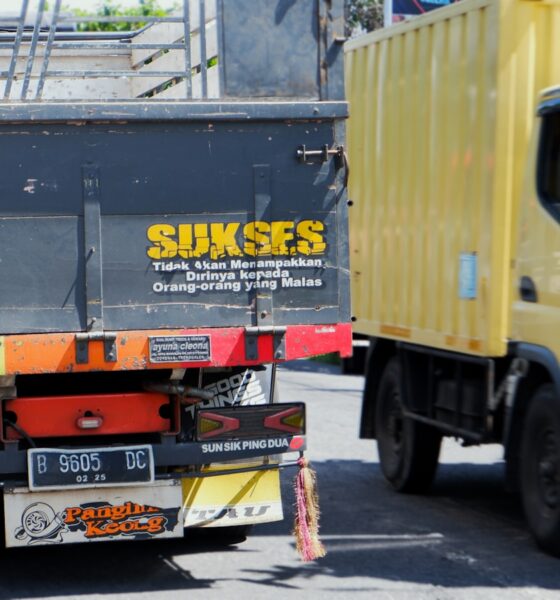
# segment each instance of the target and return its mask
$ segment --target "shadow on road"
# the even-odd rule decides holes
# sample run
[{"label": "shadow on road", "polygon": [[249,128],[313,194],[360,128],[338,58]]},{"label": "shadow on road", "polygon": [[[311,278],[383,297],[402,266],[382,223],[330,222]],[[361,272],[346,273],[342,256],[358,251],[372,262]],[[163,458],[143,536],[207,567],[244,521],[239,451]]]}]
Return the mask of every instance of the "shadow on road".
[{"label": "shadow on road", "polygon": [[89,594],[119,594],[176,590],[209,589],[215,581],[197,579],[187,570],[183,569],[173,560],[172,556],[216,551],[238,553],[244,550],[235,546],[227,547],[199,533],[187,539],[141,542],[118,542],[110,544],[94,544],[74,546],[48,546],[10,550],[4,550],[0,559],[0,598],[62,597]]},{"label": "shadow on road", "polygon": [[[430,494],[425,496],[404,495],[393,492],[384,481],[378,464],[368,464],[357,461],[328,461],[315,464],[320,484],[320,493],[323,510],[321,533],[328,553],[325,558],[305,568],[305,577],[359,578],[372,584],[359,588],[335,586],[337,592],[388,590],[387,586],[377,587],[374,582],[382,580],[395,582],[397,592],[399,582],[454,588],[537,588],[553,590],[560,589],[559,561],[540,552],[534,545],[527,531],[518,497],[505,492],[503,485],[503,467],[502,463],[440,465],[436,481]],[[303,576],[301,567],[277,565],[265,570],[246,569],[247,575],[258,578],[259,583],[274,587],[297,588],[297,581]]]},{"label": "shadow on road", "polygon": [[[517,500],[503,491],[501,464],[442,465],[432,494],[422,497],[395,494],[385,483],[377,464],[350,460],[317,462],[315,466],[318,474],[322,509],[322,534],[329,554],[317,563],[305,564],[291,560],[260,567],[250,543],[228,548],[200,534],[184,540],[105,544],[85,546],[41,547],[5,552],[1,559],[0,598],[26,598],[76,596],[87,594],[131,593],[212,588],[223,575],[218,569],[215,579],[198,579],[174,561],[173,556],[193,555],[193,566],[197,560],[196,554],[228,552],[237,566],[236,580],[286,590],[301,589],[303,581],[319,577],[321,590],[334,589],[338,593],[384,589],[398,591],[400,583],[410,591],[410,583],[456,588],[494,588],[515,587],[560,588],[559,561],[539,553],[530,541]],[[292,484],[290,476],[283,480],[287,522],[256,528],[254,535],[270,539],[270,543],[286,545],[291,518]],[[348,587],[341,586],[341,579],[348,579]],[[356,588],[356,578],[362,583]]]}]

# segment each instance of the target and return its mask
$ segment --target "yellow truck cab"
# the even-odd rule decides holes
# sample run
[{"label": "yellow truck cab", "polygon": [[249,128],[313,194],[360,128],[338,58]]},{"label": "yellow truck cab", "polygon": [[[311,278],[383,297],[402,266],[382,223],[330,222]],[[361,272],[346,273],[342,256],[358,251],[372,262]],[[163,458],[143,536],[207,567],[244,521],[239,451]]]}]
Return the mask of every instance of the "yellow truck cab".
[{"label": "yellow truck cab", "polygon": [[466,444],[503,443],[508,487],[520,491],[529,526],[540,547],[560,555],[560,79],[560,2],[544,0],[465,0],[413,20],[351,40],[346,45],[346,83],[351,115],[349,125],[351,271],[355,333],[369,338],[361,428],[361,437],[377,439],[383,473],[397,491],[420,492],[430,485],[436,472],[442,436],[457,437]]}]

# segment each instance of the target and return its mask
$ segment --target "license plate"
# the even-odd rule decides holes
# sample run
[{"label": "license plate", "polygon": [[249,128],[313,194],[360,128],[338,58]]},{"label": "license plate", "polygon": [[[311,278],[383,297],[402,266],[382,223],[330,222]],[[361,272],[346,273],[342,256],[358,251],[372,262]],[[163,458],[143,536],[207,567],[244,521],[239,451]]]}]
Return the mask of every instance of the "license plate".
[{"label": "license plate", "polygon": [[150,483],[154,481],[154,464],[152,448],[148,446],[129,446],[114,448],[96,448],[69,450],[57,449],[32,449],[28,451],[28,463],[29,485],[30,490],[81,488],[136,485],[140,483]]}]

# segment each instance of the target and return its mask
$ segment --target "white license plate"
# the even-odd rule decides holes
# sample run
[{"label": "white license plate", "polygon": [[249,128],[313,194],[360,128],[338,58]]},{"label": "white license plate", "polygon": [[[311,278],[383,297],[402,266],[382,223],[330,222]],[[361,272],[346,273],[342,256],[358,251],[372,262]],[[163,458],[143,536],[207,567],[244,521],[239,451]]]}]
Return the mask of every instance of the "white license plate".
[{"label": "white license plate", "polygon": [[32,449],[28,451],[28,480],[31,491],[95,487],[105,487],[128,486],[154,482],[154,464],[152,448],[148,446],[124,446],[113,448],[92,448],[67,450],[59,449]]},{"label": "white license plate", "polygon": [[7,547],[121,540],[160,539],[183,536],[182,486],[180,480],[171,480],[144,486],[120,488],[109,488],[32,492],[27,487],[4,491],[5,525],[5,537]]}]

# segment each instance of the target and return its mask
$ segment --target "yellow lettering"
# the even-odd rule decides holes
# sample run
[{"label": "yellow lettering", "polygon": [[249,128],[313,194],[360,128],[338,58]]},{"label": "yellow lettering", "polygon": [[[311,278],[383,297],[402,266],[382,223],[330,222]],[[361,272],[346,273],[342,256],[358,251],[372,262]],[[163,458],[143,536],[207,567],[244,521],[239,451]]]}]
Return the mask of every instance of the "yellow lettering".
[{"label": "yellow lettering", "polygon": [[175,236],[175,227],[168,224],[154,224],[147,229],[147,239],[154,244],[148,249],[147,253],[150,258],[157,260],[168,258],[174,258],[177,254],[177,242],[169,236]]},{"label": "yellow lettering", "polygon": [[210,258],[214,260],[228,256],[244,256],[238,245],[235,236],[240,226],[239,222],[226,224],[222,223],[210,223],[211,240],[212,242],[210,249]]},{"label": "yellow lettering", "polygon": [[178,256],[184,259],[200,258],[207,256],[212,260],[235,256],[286,256],[298,254],[305,255],[316,255],[325,254],[327,247],[324,234],[325,226],[323,222],[314,220],[303,220],[296,224],[294,221],[274,221],[270,223],[263,221],[256,221],[245,224],[242,229],[243,237],[238,243],[237,237],[242,223],[182,223],[176,227],[169,224],[154,224],[147,229],[147,238],[153,244],[147,250],[148,257],[155,260],[172,259]]},{"label": "yellow lettering", "polygon": [[210,239],[208,235],[208,225],[203,222],[198,224],[180,224],[178,228],[178,253],[181,257],[186,259],[191,258],[200,258],[208,253],[210,246]]},{"label": "yellow lettering", "polygon": [[244,235],[246,239],[243,249],[245,254],[252,256],[271,255],[271,246],[270,235],[271,227],[269,223],[261,221],[247,223],[244,228]]},{"label": "yellow lettering", "polygon": [[323,232],[325,228],[323,223],[321,221],[305,220],[297,224],[297,237],[298,235],[297,249],[298,253],[307,255],[314,254],[324,254],[326,251],[326,243],[323,235],[318,232]]},{"label": "yellow lettering", "polygon": [[290,250],[286,243],[294,239],[294,232],[293,234],[294,225],[294,221],[275,221],[271,223],[272,241],[272,255],[290,255]]}]

